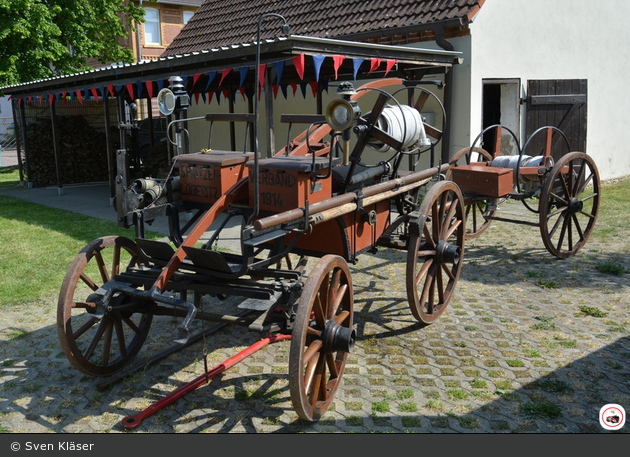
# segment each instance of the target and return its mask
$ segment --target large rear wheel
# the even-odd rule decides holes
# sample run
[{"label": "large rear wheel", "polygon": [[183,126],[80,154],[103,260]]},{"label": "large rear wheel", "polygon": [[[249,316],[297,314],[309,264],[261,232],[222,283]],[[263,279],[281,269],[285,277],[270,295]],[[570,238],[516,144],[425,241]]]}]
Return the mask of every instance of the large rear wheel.
[{"label": "large rear wheel", "polygon": [[136,244],[127,238],[115,235],[96,239],[85,247],[75,258],[68,269],[61,288],[58,303],[57,326],[61,345],[69,361],[79,370],[84,373],[97,376],[107,376],[119,370],[136,356],[147,337],[152,321],[152,314],[137,312],[143,306],[134,299],[121,294],[113,296],[104,314],[97,309],[97,302],[102,299],[105,293],[103,286],[113,279],[115,275],[141,263],[143,258]]}]

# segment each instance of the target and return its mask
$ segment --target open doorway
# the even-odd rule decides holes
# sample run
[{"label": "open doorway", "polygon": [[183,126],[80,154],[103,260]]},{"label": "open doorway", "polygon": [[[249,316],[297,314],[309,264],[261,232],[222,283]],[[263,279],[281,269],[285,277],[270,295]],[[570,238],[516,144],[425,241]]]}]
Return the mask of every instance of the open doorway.
[{"label": "open doorway", "polygon": [[[493,125],[500,124],[515,134],[517,140],[508,132],[502,132],[500,155],[511,155],[518,154],[519,149],[517,144],[520,140],[520,98],[521,86],[520,79],[512,79],[502,80],[484,79],[483,83],[482,114],[483,130]],[[496,139],[496,128],[484,134],[483,141],[483,148],[494,155],[495,151]]]}]

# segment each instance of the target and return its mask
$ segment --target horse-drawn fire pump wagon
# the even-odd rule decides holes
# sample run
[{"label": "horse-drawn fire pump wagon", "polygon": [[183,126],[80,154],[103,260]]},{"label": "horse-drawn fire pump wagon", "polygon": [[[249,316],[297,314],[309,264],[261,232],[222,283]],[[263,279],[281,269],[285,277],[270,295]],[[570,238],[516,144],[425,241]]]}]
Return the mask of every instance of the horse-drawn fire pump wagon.
[{"label": "horse-drawn fire pump wagon", "polygon": [[[70,362],[82,372],[99,377],[118,374],[141,350],[156,316],[179,316],[179,326],[174,330],[175,348],[200,340],[188,333],[193,319],[240,326],[263,335],[260,341],[211,370],[139,414],[123,419],[122,426],[133,429],[149,416],[270,343],[290,339],[288,375],[291,401],[301,419],[317,421],[331,404],[357,337],[353,325],[353,282],[348,264],[380,247],[407,252],[405,285],[411,314],[422,324],[431,324],[445,311],[455,291],[463,262],[467,212],[482,208],[485,222],[491,219],[497,200],[521,193],[519,176],[540,186],[529,186],[527,198],[540,198],[540,217],[545,224],[559,213],[567,214],[549,230],[549,239],[560,225],[563,238],[574,236],[572,227],[578,227],[577,239],[572,237],[568,250],[562,250],[562,242],[551,245],[552,254],[573,254],[587,238],[597,213],[599,184],[595,164],[583,153],[568,154],[555,165],[548,154],[534,164],[507,169],[483,151],[477,164],[465,164],[480,148],[473,147],[444,164],[435,154],[447,119],[441,103],[422,76],[435,69],[448,69],[457,59],[456,53],[417,51],[417,56],[408,58],[415,68],[425,69],[420,78],[380,78],[360,86],[347,82],[337,84],[337,93],[323,112],[282,115],[286,123],[307,125],[306,130],[271,157],[262,157],[258,149],[258,98],[251,114],[207,114],[201,118],[208,122],[241,122],[253,128],[255,142],[251,151],[205,149],[194,153],[183,150],[173,158],[171,173],[160,183],[151,205],[140,206],[149,179],[130,179],[126,148],[118,151],[117,204],[121,225],[136,227],[136,238],[104,236],[87,245],[70,265],[59,297],[58,324],[60,341]],[[180,119],[177,115],[188,104],[188,95],[179,78],[171,78],[171,87],[160,92],[158,99],[163,113],[177,116],[169,125],[169,142],[186,145],[188,124],[198,119]],[[144,223],[165,216],[171,221],[169,241],[158,241],[145,238]],[[236,226],[240,236],[236,253],[213,249],[226,227]],[[239,305],[218,313],[206,312],[202,304],[205,297],[220,301],[228,297],[240,297]],[[429,120],[423,112],[429,102],[441,110]],[[474,187],[476,182],[489,176],[497,183]],[[382,159],[370,164],[367,151],[376,151]],[[260,54],[259,45],[254,82],[259,82]],[[585,213],[590,219],[584,226],[574,221]],[[182,213],[191,216],[185,224],[180,223]]]}]

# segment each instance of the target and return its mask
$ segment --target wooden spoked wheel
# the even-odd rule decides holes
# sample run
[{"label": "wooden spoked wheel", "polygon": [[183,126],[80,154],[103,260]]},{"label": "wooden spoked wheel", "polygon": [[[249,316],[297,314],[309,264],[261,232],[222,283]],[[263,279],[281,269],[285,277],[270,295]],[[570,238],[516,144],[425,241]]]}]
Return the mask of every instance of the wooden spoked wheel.
[{"label": "wooden spoked wheel", "polygon": [[562,157],[555,165],[546,179],[540,198],[539,218],[541,235],[545,246],[550,253],[559,258],[567,258],[576,254],[586,242],[591,234],[598,215],[600,200],[600,183],[598,170],[593,160],[583,152],[572,152]]},{"label": "wooden spoked wheel", "polygon": [[420,208],[418,222],[410,227],[410,236],[407,260],[406,287],[409,304],[414,317],[424,325],[432,324],[446,309],[454,291],[460,273],[464,251],[465,230],[464,209],[464,201],[458,186],[453,181],[441,181],[434,185],[426,195]]},{"label": "wooden spoked wheel", "polygon": [[[478,237],[488,228],[492,221],[490,218],[496,214],[497,199],[489,197],[472,196],[465,198],[466,231],[465,239],[473,239]],[[472,155],[470,148],[464,148],[460,150],[450,159],[449,163],[450,167],[446,174],[447,179],[450,179],[451,173],[451,169],[459,165],[479,163],[491,163],[493,158],[491,154],[482,148],[476,147],[472,149]],[[469,153],[471,157],[469,159],[463,160]]]},{"label": "wooden spoked wheel", "polygon": [[114,294],[106,310],[99,310],[96,303],[103,298],[105,291],[101,287],[108,283],[116,275],[141,262],[142,257],[135,243],[126,237],[109,236],[94,240],[81,251],[72,262],[63,281],[58,302],[57,324],[60,343],[69,361],[79,370],[84,373],[97,376],[104,376],[112,374],[120,369],[137,355],[147,337],[152,321],[152,315],[136,312],[142,305],[134,299],[121,295]]},{"label": "wooden spoked wheel", "polygon": [[310,273],[299,301],[292,333],[289,360],[289,384],[292,403],[300,418],[309,421],[318,421],[329,407],[339,386],[345,366],[347,356],[354,346],[355,334],[353,327],[353,291],[350,273],[347,264],[343,258],[333,255],[327,255],[321,258]]}]

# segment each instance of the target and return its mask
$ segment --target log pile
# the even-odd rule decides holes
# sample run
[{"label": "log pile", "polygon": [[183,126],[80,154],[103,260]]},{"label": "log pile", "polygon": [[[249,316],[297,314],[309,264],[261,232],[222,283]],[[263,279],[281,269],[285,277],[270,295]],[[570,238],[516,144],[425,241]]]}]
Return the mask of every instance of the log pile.
[{"label": "log pile", "polygon": [[[84,117],[78,116],[58,116],[56,122],[61,174],[61,180],[65,184],[104,181],[108,181],[108,167],[106,137],[104,132],[100,132],[92,128]],[[57,185],[57,175],[53,143],[52,129],[50,120],[42,119],[28,124],[26,131],[27,139],[30,174],[29,179],[35,187],[40,187]]]}]

